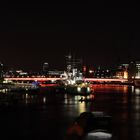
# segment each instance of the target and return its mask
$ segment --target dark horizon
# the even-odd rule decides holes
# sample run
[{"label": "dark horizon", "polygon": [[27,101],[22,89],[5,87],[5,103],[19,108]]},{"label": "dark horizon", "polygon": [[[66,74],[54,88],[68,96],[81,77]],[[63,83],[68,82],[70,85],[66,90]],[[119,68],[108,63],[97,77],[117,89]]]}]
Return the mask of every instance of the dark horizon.
[{"label": "dark horizon", "polygon": [[48,62],[51,68],[58,68],[65,67],[65,56],[71,51],[78,58],[82,58],[84,63],[93,67],[100,65],[104,67],[110,67],[119,60],[121,62],[127,62],[132,59],[140,59],[139,53],[140,49],[140,35],[139,16],[140,12],[139,8],[139,4],[134,2],[129,5],[121,6],[114,4],[111,8],[106,2],[98,3],[93,5],[89,3],[85,4],[26,4],[9,4],[5,7],[1,8],[0,39],[0,61],[9,67],[25,69],[26,70],[40,70],[44,62]]}]

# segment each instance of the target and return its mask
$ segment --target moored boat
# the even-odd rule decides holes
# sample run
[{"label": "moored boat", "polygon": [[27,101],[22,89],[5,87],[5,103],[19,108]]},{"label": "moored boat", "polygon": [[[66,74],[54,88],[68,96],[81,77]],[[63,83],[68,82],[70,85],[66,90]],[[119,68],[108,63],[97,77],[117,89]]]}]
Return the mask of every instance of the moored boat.
[{"label": "moored boat", "polygon": [[2,85],[3,89],[6,89],[6,92],[18,92],[27,91],[25,92],[32,91],[37,91],[41,88],[40,87],[36,82],[28,83],[17,83],[11,82],[13,83],[3,83]]},{"label": "moored boat", "polygon": [[78,95],[85,96],[92,94],[93,94],[93,91],[90,85],[91,84],[86,83],[82,81],[79,83],[78,83],[71,85],[67,85],[65,86],[66,92],[66,93],[74,95]]}]

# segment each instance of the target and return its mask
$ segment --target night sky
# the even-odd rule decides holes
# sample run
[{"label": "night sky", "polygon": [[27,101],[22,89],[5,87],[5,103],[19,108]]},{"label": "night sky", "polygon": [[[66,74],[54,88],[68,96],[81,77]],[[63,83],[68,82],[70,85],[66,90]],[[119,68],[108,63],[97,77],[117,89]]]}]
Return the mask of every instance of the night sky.
[{"label": "night sky", "polygon": [[126,62],[131,59],[140,59],[140,7],[138,3],[122,4],[112,3],[111,2],[112,6],[108,3],[102,1],[92,4],[88,3],[82,4],[43,4],[39,3],[25,4],[10,4],[9,2],[7,6],[1,7],[0,12],[0,61],[5,65],[17,69],[21,68],[27,70],[41,70],[43,62],[48,62],[51,69],[58,69],[59,67],[63,68],[65,63],[65,56],[71,51],[75,57],[82,58],[84,63],[94,67],[99,65],[105,67],[109,67],[113,65],[119,61]]}]

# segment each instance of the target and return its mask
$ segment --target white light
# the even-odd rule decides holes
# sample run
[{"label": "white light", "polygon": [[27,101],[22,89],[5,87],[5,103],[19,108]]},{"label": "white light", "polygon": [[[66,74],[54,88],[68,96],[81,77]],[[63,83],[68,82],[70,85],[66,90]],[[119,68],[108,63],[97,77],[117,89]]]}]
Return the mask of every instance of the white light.
[{"label": "white light", "polygon": [[140,95],[140,89],[135,89],[135,93],[136,95]]},{"label": "white light", "polygon": [[89,70],[89,73],[93,73],[93,71],[91,70]]},{"label": "white light", "polygon": [[43,103],[46,103],[46,97],[43,97]]},{"label": "white light", "polygon": [[71,84],[74,85],[75,83],[74,79],[73,81],[72,79]]},{"label": "white light", "polygon": [[80,92],[81,92],[81,88],[79,87],[77,87],[77,91]]},{"label": "white light", "polygon": [[90,88],[88,86],[87,88],[87,92],[90,92]]},{"label": "white light", "polygon": [[113,134],[102,132],[92,132],[94,133],[89,133],[88,136],[91,136],[95,138],[96,140],[96,138],[105,139],[111,139],[112,135]]}]

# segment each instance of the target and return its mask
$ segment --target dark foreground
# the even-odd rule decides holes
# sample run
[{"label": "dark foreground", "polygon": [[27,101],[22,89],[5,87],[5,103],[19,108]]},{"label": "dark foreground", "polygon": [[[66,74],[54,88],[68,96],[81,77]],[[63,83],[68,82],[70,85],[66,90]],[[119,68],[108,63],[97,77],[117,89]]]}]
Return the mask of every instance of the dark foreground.
[{"label": "dark foreground", "polygon": [[36,94],[32,93],[33,94],[20,93],[0,94],[0,139],[28,139],[35,140],[33,139],[44,140],[42,139],[51,140],[64,140],[68,126],[70,126],[73,121],[83,112],[88,111],[102,111],[106,113],[111,116],[112,116],[112,120],[113,124],[112,131],[113,136],[112,139],[117,140],[139,140],[140,136],[140,88],[134,89],[134,87],[123,86],[111,85],[94,85],[95,95],[95,100],[92,102],[79,102],[79,96],[72,96],[65,94],[58,94],[48,93],[45,91]]}]

